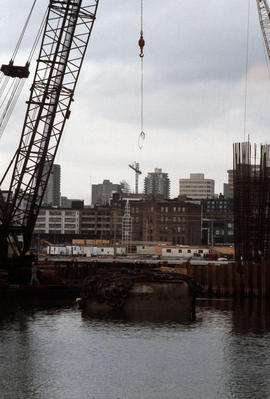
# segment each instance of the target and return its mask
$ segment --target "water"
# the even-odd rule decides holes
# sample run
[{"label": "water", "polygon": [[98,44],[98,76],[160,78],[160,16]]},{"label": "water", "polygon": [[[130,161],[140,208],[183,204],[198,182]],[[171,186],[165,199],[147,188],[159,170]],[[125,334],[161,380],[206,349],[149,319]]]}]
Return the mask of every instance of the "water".
[{"label": "water", "polygon": [[196,321],[183,323],[171,321],[164,323],[155,322],[118,320],[114,317],[107,319],[93,319],[71,306],[9,306],[2,304],[0,312],[0,399],[7,399],[74,399],[167,399],[270,398],[270,326],[269,303],[265,302],[244,300],[240,302],[218,300],[210,301],[198,301]]}]

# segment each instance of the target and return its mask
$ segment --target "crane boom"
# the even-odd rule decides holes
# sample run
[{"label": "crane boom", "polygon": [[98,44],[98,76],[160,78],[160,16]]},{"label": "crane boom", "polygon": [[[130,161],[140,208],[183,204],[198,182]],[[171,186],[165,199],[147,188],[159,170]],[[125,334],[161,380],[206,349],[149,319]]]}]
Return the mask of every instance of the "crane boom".
[{"label": "crane boom", "polygon": [[270,9],[267,0],[257,0],[257,5],[259,16],[260,23],[266,48],[269,60],[270,58]]},{"label": "crane boom", "polygon": [[[6,252],[7,241],[12,239],[15,244],[18,254],[24,255],[30,246],[32,234],[36,220],[42,201],[50,173],[56,154],[65,124],[70,114],[70,108],[79,74],[96,15],[99,0],[50,0],[40,51],[37,61],[35,74],[32,85],[20,141],[13,163],[12,175],[6,199],[0,202],[0,256]],[[17,235],[22,235],[23,239],[22,248],[14,239]]]}]

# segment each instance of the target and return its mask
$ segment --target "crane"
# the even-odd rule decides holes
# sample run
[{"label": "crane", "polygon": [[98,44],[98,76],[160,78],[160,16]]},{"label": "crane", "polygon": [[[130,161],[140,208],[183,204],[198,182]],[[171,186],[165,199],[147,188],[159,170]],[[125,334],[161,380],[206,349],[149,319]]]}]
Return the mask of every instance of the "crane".
[{"label": "crane", "polygon": [[139,175],[143,173],[140,170],[139,163],[136,162],[136,161],[134,162],[133,163],[128,165],[131,169],[135,171],[135,193],[138,194],[138,185]]},{"label": "crane", "polygon": [[[42,201],[51,170],[57,151],[65,124],[70,115],[71,104],[74,99],[74,92],[96,16],[99,0],[49,0],[47,14],[33,81],[31,88],[19,145],[0,183],[0,258],[2,262],[8,257],[8,248],[12,248],[13,254],[24,257],[30,247],[32,234]],[[4,196],[1,187],[10,172],[11,177],[8,189]]]},{"label": "crane", "polygon": [[259,16],[260,23],[264,40],[268,57],[270,60],[270,9],[267,0],[257,0],[257,5]]}]

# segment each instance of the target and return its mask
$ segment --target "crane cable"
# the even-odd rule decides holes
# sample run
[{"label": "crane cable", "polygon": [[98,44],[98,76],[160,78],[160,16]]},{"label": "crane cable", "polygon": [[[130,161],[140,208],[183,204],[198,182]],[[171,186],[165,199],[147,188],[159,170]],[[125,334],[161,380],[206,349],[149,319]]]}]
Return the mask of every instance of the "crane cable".
[{"label": "crane cable", "polygon": [[34,1],[31,8],[28,16],[26,21],[24,25],[20,36],[14,51],[12,56],[11,61],[15,61],[14,60],[16,56],[23,39],[24,35],[28,25],[30,19],[34,8],[36,3],[36,0],[34,0]]},{"label": "crane cable", "polygon": [[[0,104],[0,111],[4,106],[4,110],[0,116],[0,138],[1,138],[12,112],[16,104],[20,94],[23,88],[26,78],[12,78],[1,73],[0,80],[0,98],[6,91],[4,98]],[[46,10],[36,36],[27,60],[26,65],[30,65],[35,51],[41,36],[45,23],[47,12]],[[14,63],[15,58],[17,54],[27,27],[35,5],[37,0],[34,0],[32,7],[25,23],[21,34],[10,61],[10,63]],[[12,82],[8,89],[6,90],[9,81]],[[11,94],[9,98],[8,97],[11,91]]]},{"label": "crane cable", "polygon": [[138,43],[138,44],[140,48],[140,52],[139,56],[141,60],[141,97],[140,95],[141,105],[140,113],[141,115],[141,131],[139,135],[138,141],[138,145],[139,149],[142,149],[144,140],[145,140],[144,125],[144,66],[143,62],[144,56],[143,50],[145,43],[145,41],[143,35],[143,0],[141,0],[141,22],[140,37]]},{"label": "crane cable", "polygon": [[248,77],[249,57],[249,44],[250,24],[250,0],[248,2],[248,9],[247,24],[247,28],[246,47],[246,51],[245,70],[245,85],[244,104],[244,141],[246,141],[246,137],[247,117],[247,106],[248,86]]}]

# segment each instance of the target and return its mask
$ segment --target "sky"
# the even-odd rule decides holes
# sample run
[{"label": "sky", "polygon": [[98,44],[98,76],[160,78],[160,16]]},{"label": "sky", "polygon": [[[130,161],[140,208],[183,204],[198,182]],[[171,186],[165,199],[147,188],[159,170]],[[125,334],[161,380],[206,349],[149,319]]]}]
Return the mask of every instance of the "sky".
[{"label": "sky", "polygon": [[[223,192],[223,183],[227,181],[227,170],[232,168],[232,143],[248,139],[258,144],[269,142],[270,111],[270,84],[269,73],[255,0],[193,0],[144,0],[144,37],[146,43],[144,53],[144,130],[146,136],[142,150],[137,146],[140,132],[140,64],[138,41],[140,30],[140,0],[100,0],[97,16],[75,93],[75,98],[55,162],[61,165],[61,194],[70,198],[82,198],[88,205],[91,200],[91,184],[98,184],[109,178],[114,184],[126,179],[134,192],[135,188],[135,175],[127,165],[135,161],[139,162],[142,173],[139,182],[139,191],[143,190],[143,178],[157,167],[167,172],[171,182],[171,199],[179,195],[179,178],[188,178],[190,173],[204,173],[206,177],[216,180],[216,193]],[[0,28],[0,63],[8,63],[33,0],[14,0],[1,5]],[[18,145],[35,64],[33,61],[31,73],[8,125],[0,141],[0,175],[4,173]],[[44,12],[48,4],[48,0],[38,0],[17,61],[24,64]]]}]

